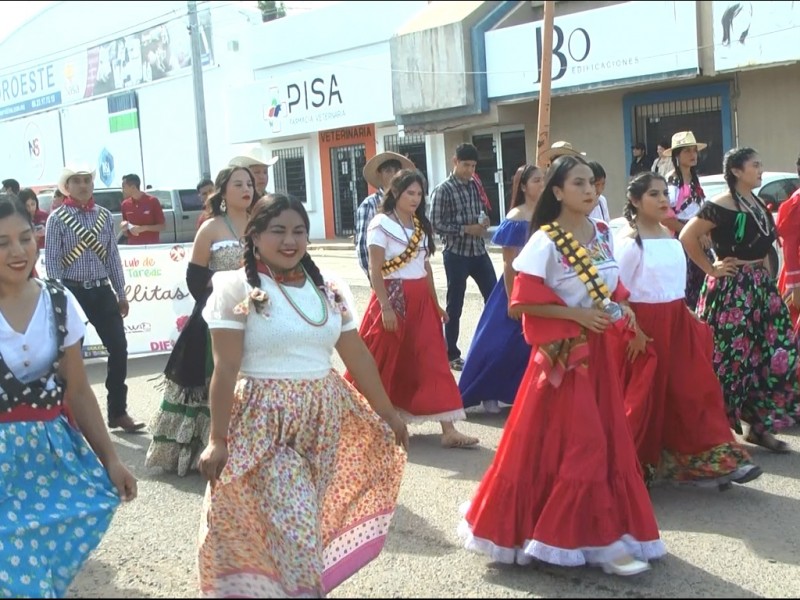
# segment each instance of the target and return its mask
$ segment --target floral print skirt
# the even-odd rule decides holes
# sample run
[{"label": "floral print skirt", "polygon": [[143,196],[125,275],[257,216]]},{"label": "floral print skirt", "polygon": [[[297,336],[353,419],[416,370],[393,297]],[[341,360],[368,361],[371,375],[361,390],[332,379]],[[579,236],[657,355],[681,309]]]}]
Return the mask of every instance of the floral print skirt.
[{"label": "floral print skirt", "polygon": [[722,385],[730,425],[737,433],[742,434],[741,421],[748,422],[755,433],[772,432],[791,426],[800,416],[800,389],[797,378],[798,353],[789,312],[777,289],[775,282],[762,265],[746,265],[739,268],[735,276],[719,278],[706,278],[696,311],[713,328],[715,346],[713,358],[714,367]]},{"label": "floral print skirt", "polygon": [[281,597],[322,597],[377,556],[382,549],[395,508],[406,457],[387,424],[373,411],[365,399],[334,370],[321,379],[272,380],[241,378],[237,384],[229,429],[229,458],[218,482],[206,490],[199,540],[199,574],[202,597],[276,598]]}]

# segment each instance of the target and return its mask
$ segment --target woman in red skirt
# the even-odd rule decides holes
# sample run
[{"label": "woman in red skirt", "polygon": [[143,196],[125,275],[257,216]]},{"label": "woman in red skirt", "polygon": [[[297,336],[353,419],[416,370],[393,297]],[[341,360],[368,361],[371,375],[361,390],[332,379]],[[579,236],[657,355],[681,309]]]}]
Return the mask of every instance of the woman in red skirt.
[{"label": "woman in red skirt", "polygon": [[[794,328],[796,334],[800,333],[800,188],[794,194],[780,205],[776,222],[777,231],[782,243],[783,260],[779,274],[778,287],[781,294],[788,304]],[[800,156],[797,160],[797,170],[800,177]]]},{"label": "woman in red skirt", "polygon": [[442,329],[442,322],[447,320],[446,312],[439,306],[429,260],[435,249],[430,222],[426,216],[424,193],[425,180],[418,171],[405,169],[396,174],[377,214],[368,227],[369,268],[373,290],[359,332],[376,361],[386,391],[400,414],[409,422],[439,421],[443,430],[442,445],[446,447],[467,447],[477,445],[478,439],[459,433],[452,422],[465,419],[461,396],[450,369]]},{"label": "woman in red skirt", "polygon": [[[626,411],[641,462],[648,480],[659,479],[702,485],[717,485],[721,490],[729,488],[731,482],[743,484],[761,476],[762,470],[752,463],[748,454],[734,439],[726,415],[722,390],[713,366],[713,331],[690,312],[685,303],[686,271],[683,246],[661,223],[669,210],[666,180],[656,173],[646,172],[633,179],[628,188],[628,202],[624,211],[631,227],[621,232],[615,244],[615,257],[619,265],[620,279],[630,294],[629,302],[636,314],[642,340],[650,342],[648,350],[657,356],[655,374],[646,394],[626,395]],[[627,379],[643,371],[645,358],[632,353],[625,367]]]},{"label": "woman in red skirt", "polygon": [[580,156],[564,156],[553,162],[532,221],[533,234],[513,264],[517,274],[511,300],[512,310],[522,314],[524,334],[534,350],[509,417],[496,455],[467,510],[460,531],[468,548],[481,551],[500,562],[526,564],[535,559],[562,566],[597,565],[608,573],[626,576],[648,571],[648,561],[666,554],[624,414],[622,381],[619,372],[635,317],[623,302],[627,292],[619,285],[611,232],[605,223],[587,218],[596,203],[592,170]]}]

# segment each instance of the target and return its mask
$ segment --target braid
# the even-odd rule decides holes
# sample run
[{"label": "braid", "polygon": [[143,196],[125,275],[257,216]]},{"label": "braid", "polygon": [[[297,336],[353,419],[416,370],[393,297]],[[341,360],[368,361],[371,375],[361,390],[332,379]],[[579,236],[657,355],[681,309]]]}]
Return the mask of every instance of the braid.
[{"label": "braid", "polygon": [[[255,252],[255,246],[252,237],[248,237],[243,258],[244,268],[247,281],[253,288],[260,289],[260,278],[257,267]],[[251,298],[257,312],[262,310],[265,301],[256,300]]]},{"label": "braid", "polygon": [[643,245],[636,221],[636,209],[634,205],[629,200],[624,208],[623,215],[626,219],[631,227],[635,232],[635,240],[638,246],[642,249]]},{"label": "braid", "polygon": [[[325,282],[323,277],[319,269],[309,254],[307,252],[301,260],[300,263],[316,287],[320,288],[324,288]],[[335,295],[335,300],[337,303],[343,301],[337,292]]]}]

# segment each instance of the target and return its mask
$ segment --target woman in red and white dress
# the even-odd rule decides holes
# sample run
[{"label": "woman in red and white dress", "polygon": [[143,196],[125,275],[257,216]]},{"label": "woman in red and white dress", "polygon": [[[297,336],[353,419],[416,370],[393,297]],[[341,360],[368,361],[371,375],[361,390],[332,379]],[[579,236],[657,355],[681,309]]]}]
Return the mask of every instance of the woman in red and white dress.
[{"label": "woman in red and white dress", "polygon": [[399,413],[409,422],[439,421],[442,425],[442,446],[463,448],[476,445],[479,439],[461,434],[453,423],[466,418],[459,389],[450,369],[442,329],[442,322],[447,320],[446,312],[439,305],[429,260],[435,249],[431,225],[426,216],[424,192],[425,180],[418,170],[403,169],[396,174],[377,214],[370,223],[367,234],[370,276],[373,289],[359,332],[378,365],[384,387]]},{"label": "woman in red and white dress", "polygon": [[592,170],[581,156],[563,156],[553,162],[532,221],[533,234],[513,264],[517,274],[511,299],[512,311],[523,314],[523,330],[533,352],[496,454],[466,511],[460,530],[468,548],[488,554],[495,561],[526,564],[535,559],[562,566],[598,565],[607,573],[625,576],[648,571],[648,561],[666,554],[625,417],[620,369],[634,316],[623,304],[627,292],[618,282],[618,267],[614,259],[612,234],[605,223],[587,218],[596,202]]},{"label": "woman in red and white dress", "polygon": [[[762,475],[761,469],[752,463],[748,454],[734,438],[727,419],[722,389],[712,362],[714,343],[712,330],[692,313],[685,304],[686,264],[682,245],[662,223],[670,208],[666,180],[656,173],[646,172],[638,175],[629,183],[625,213],[631,226],[619,233],[615,245],[615,257],[619,265],[621,280],[630,293],[629,301],[636,315],[641,334],[649,342],[647,351],[656,355],[652,384],[642,393],[634,386],[628,386],[634,393],[626,394],[626,411],[641,463],[648,478],[702,485],[716,485],[725,490],[731,483],[744,484]],[[647,356],[632,353],[625,367],[626,379],[639,376],[646,367]]]}]

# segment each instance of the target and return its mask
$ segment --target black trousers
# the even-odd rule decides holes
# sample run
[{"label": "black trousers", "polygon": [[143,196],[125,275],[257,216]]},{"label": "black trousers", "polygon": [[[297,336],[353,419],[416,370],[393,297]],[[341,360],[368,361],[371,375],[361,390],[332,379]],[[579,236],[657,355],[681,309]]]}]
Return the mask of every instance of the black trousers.
[{"label": "black trousers", "polygon": [[106,383],[108,420],[114,419],[127,414],[127,387],[126,383],[127,371],[127,343],[122,316],[120,315],[118,300],[110,285],[88,289],[65,282],[66,287],[73,293],[88,318],[89,322],[93,325],[108,353],[107,374]]}]

